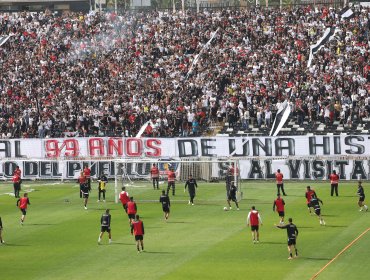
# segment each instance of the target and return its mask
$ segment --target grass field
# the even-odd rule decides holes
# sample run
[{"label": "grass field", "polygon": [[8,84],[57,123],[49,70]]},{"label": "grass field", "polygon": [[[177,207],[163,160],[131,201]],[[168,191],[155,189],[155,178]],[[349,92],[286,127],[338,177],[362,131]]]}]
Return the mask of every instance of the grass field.
[{"label": "grass field", "polygon": [[[120,204],[114,204],[113,183],[108,184],[108,203],[97,203],[97,191],[94,183],[87,211],[83,209],[82,201],[79,197],[77,184],[72,183],[24,182],[24,190],[34,189],[29,195],[31,203],[24,226],[19,225],[20,211],[15,207],[16,199],[5,193],[12,192],[12,185],[4,182],[0,187],[0,213],[4,227],[3,237],[7,244],[0,246],[0,279],[183,279],[310,279],[345,247],[370,227],[370,212],[358,212],[355,182],[340,182],[340,197],[329,197],[329,182],[285,182],[286,218],[292,217],[300,232],[298,240],[299,258],[287,261],[286,231],[273,227],[278,221],[278,215],[271,210],[276,191],[275,182],[259,181],[248,181],[243,184],[244,199],[240,203],[241,210],[222,211],[225,204],[225,188],[223,183],[199,183],[195,206],[187,205],[187,195],[183,191],[183,183],[177,183],[177,195],[171,198],[171,215],[168,222],[163,221],[161,206],[157,201],[161,191],[152,190],[149,183],[142,187],[129,187],[128,191],[137,201],[138,209],[145,226],[145,252],[137,254],[134,238],[130,234],[128,220]],[[327,267],[316,279],[369,279],[370,230]],[[311,184],[324,202],[322,210],[327,226],[320,226],[317,217],[309,215],[304,196],[306,184]],[[252,244],[250,230],[246,226],[246,217],[252,204],[260,211],[263,221],[260,231],[261,244]],[[100,218],[106,207],[111,208],[113,244],[108,245],[108,237],[104,235],[102,245],[96,244],[100,228]],[[369,182],[364,182],[365,193],[370,194]]]}]

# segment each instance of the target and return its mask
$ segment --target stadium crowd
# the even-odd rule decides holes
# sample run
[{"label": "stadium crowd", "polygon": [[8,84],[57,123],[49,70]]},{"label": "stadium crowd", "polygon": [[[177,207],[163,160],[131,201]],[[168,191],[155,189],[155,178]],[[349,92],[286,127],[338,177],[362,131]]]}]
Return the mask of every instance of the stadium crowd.
[{"label": "stadium crowd", "polygon": [[[14,138],[84,136],[135,136],[145,122],[151,121],[142,135],[166,137],[200,135],[207,132],[210,122],[228,122],[230,127],[240,123],[247,131],[249,124],[270,126],[277,108],[288,95],[287,89],[291,88],[290,101],[293,107],[292,117],[301,125],[305,121],[319,121],[329,125],[335,120],[350,125],[353,120],[360,121],[370,116],[369,14],[370,10],[362,7],[356,8],[354,18],[344,20],[340,18],[340,11],[330,8],[314,9],[308,6],[289,10],[265,10],[261,9],[233,11],[229,10],[205,11],[199,14],[192,13],[141,12],[118,15],[113,13],[93,13],[87,14],[67,13],[60,15],[51,12],[0,14],[0,34],[2,38],[10,35],[9,39],[0,46],[0,138]],[[315,44],[328,26],[335,26],[339,28],[336,38],[325,45],[314,57],[311,66],[307,67],[310,45]],[[207,49],[203,47],[217,30],[216,36]],[[201,52],[196,63],[192,66],[194,58]]]}]

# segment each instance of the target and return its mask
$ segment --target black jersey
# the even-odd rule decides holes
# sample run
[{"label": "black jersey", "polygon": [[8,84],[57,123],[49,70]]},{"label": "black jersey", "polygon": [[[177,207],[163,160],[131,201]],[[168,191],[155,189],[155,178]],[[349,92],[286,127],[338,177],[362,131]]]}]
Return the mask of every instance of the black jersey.
[{"label": "black jersey", "polygon": [[196,179],[192,178],[187,180],[185,186],[185,190],[188,186],[188,189],[190,193],[194,193],[196,188],[198,187],[197,184]]},{"label": "black jersey", "polygon": [[298,231],[297,227],[293,223],[289,223],[289,224],[281,226],[277,226],[282,229],[287,229],[288,240],[289,239],[295,239],[298,235]]},{"label": "black jersey", "polygon": [[357,191],[357,195],[361,197],[364,197],[365,195],[364,190],[362,186],[359,186]]},{"label": "black jersey", "polygon": [[161,195],[160,199],[159,200],[160,203],[162,203],[162,206],[165,207],[169,207],[170,205],[170,200],[168,196],[169,195]]},{"label": "black jersey", "polygon": [[101,218],[101,226],[110,227],[111,219],[111,215],[109,214],[103,214]]},{"label": "black jersey", "polygon": [[88,194],[90,190],[89,186],[86,184],[85,184],[81,186],[81,192],[84,194]]},{"label": "black jersey", "polygon": [[229,193],[229,196],[232,198],[236,198],[237,188],[235,185],[231,185]]},{"label": "black jersey", "polygon": [[313,197],[310,202],[311,207],[313,207],[315,211],[316,210],[320,210],[321,208],[319,203],[320,201],[322,205],[322,201],[319,198],[315,197]]}]

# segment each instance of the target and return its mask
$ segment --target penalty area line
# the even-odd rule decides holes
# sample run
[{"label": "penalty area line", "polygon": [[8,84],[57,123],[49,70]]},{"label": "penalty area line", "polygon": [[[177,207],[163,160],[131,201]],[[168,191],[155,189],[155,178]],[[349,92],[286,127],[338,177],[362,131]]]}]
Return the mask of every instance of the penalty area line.
[{"label": "penalty area line", "polygon": [[317,276],[322,272],[333,262],[342,254],[348,249],[361,238],[369,231],[370,231],[370,228],[368,228],[355,239],[344,248],[333,258],[323,267],[313,276],[309,279],[311,280],[316,279]]}]

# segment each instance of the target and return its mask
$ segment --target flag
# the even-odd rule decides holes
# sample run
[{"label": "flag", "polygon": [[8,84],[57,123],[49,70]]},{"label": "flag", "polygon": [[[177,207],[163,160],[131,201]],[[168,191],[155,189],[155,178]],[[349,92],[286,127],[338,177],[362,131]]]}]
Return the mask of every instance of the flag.
[{"label": "flag", "polygon": [[200,56],[204,50],[208,48],[213,40],[215,36],[219,30],[219,28],[217,28],[217,30],[213,33],[211,37],[208,41],[202,48],[200,52],[195,57],[190,68],[189,69],[188,74],[187,72],[186,79],[187,79],[190,74],[193,70],[194,66],[198,63]]},{"label": "flag", "polygon": [[331,27],[326,29],[323,35],[318,41],[316,44],[310,46],[310,52],[307,67],[310,67],[313,59],[313,55],[319,51],[326,43],[330,41],[339,30],[334,27]]},{"label": "flag", "polygon": [[272,128],[270,132],[270,136],[277,136],[281,129],[283,127],[287,120],[291,112],[291,106],[286,99],[281,105],[276,115]]},{"label": "flag", "polygon": [[355,14],[354,13],[352,9],[347,6],[345,7],[344,7],[340,13],[341,15],[341,19],[349,19],[353,17],[354,17]]},{"label": "flag", "polygon": [[11,36],[12,35],[8,35],[6,36],[0,36],[0,46],[1,46],[7,42]]}]

